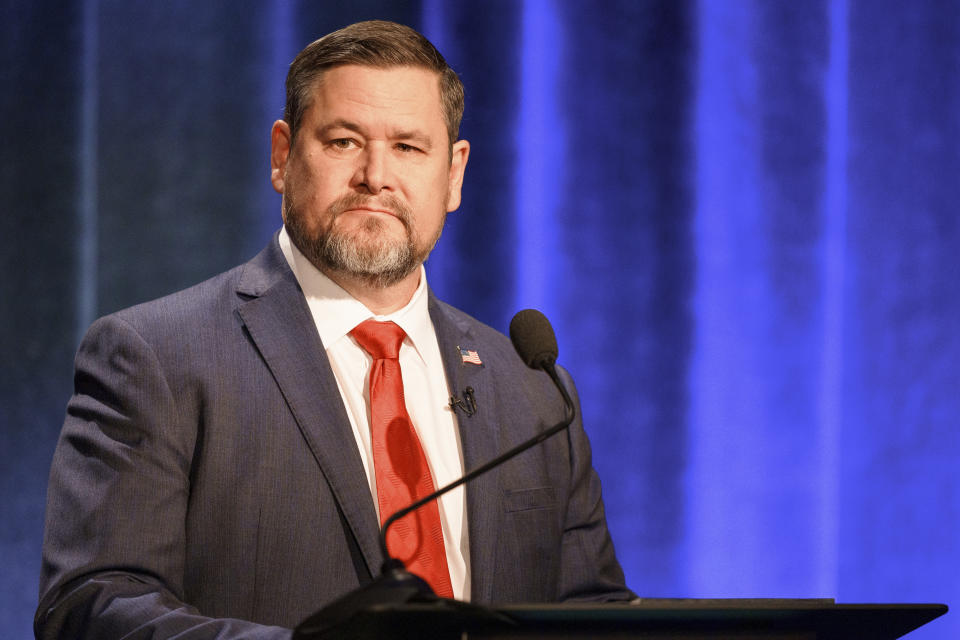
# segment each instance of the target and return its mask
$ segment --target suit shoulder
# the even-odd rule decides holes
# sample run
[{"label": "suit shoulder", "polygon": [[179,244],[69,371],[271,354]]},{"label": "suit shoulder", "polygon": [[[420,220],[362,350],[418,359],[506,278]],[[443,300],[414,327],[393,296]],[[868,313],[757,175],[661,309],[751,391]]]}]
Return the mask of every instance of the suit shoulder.
[{"label": "suit shoulder", "polygon": [[434,313],[450,326],[456,327],[458,333],[470,341],[456,346],[471,350],[477,350],[485,366],[489,366],[501,373],[498,378],[509,383],[513,390],[526,389],[531,397],[547,394],[552,397],[552,384],[548,376],[527,366],[517,353],[510,338],[503,333],[477,319],[465,312],[444,302],[434,299]]},{"label": "suit shoulder", "polygon": [[180,291],[112,313],[107,318],[114,320],[118,319],[138,330],[150,333],[168,328],[186,329],[199,326],[209,326],[219,318],[228,318],[234,315],[235,308],[249,296],[258,296],[285,277],[293,278],[275,238],[255,257],[240,265]]},{"label": "suit shoulder", "polygon": [[110,314],[100,320],[117,319],[131,326],[138,331],[151,333],[164,327],[183,329],[194,324],[204,324],[224,312],[229,313],[235,305],[237,284],[245,266],[241,265],[190,287],[159,298],[129,307]]},{"label": "suit shoulder", "polygon": [[[488,349],[492,347],[510,353],[514,353],[512,342],[505,334],[470,315],[462,310],[440,300],[434,299],[437,311],[448,321],[464,330],[469,332]],[[461,345],[466,347],[469,345]]]}]

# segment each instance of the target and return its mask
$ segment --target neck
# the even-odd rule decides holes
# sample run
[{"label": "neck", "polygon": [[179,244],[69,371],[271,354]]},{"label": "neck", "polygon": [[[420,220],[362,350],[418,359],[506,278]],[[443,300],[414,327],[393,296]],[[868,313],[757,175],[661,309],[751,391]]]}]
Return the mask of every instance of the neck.
[{"label": "neck", "polygon": [[411,300],[419,285],[421,270],[419,266],[415,270],[395,284],[384,287],[371,286],[368,281],[338,272],[322,269],[323,273],[338,285],[363,304],[376,315],[386,315],[394,312],[406,306]]}]

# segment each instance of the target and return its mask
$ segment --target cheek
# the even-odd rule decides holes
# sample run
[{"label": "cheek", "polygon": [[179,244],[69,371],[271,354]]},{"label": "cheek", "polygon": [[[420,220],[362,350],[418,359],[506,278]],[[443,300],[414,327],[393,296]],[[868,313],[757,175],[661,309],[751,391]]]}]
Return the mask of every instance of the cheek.
[{"label": "cheek", "polygon": [[285,196],[289,195],[292,201],[301,212],[314,217],[322,213],[333,199],[326,184],[313,172],[300,169],[287,174]]},{"label": "cheek", "polygon": [[446,171],[435,170],[428,175],[423,176],[420,183],[421,187],[421,202],[432,209],[437,208],[445,208],[449,193],[449,181]]},{"label": "cheek", "polygon": [[302,176],[292,176],[288,174],[283,195],[283,206],[285,222],[293,218],[301,229],[310,233],[315,233],[323,223],[323,208],[316,200],[315,191],[306,184]]},{"label": "cheek", "polygon": [[418,234],[420,238],[425,240],[434,238],[444,223],[446,212],[445,200],[442,200],[438,197],[432,199],[428,206],[424,206],[420,210],[416,225]]}]

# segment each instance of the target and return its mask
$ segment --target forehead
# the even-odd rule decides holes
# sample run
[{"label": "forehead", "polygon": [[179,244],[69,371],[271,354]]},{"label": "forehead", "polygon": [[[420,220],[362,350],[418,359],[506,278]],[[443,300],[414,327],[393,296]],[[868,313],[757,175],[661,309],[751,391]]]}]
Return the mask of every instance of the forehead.
[{"label": "forehead", "polygon": [[384,68],[356,65],[343,65],[326,70],[315,83],[306,117],[320,124],[334,120],[357,120],[359,125],[368,120],[370,125],[391,123],[397,126],[415,125],[421,128],[445,128],[440,93],[440,78],[438,73],[420,67],[402,66]]}]

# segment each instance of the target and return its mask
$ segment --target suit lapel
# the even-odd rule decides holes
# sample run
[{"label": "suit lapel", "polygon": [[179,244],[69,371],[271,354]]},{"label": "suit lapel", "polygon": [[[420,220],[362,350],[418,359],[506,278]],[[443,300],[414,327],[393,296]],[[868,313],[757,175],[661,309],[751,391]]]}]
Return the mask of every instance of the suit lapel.
[{"label": "suit lapel", "polygon": [[238,312],[252,339],[272,373],[355,538],[372,575],[376,575],[382,562],[378,539],[379,527],[364,469],[336,381],[303,295],[275,240],[262,254],[246,265],[237,292],[250,299],[240,304]]},{"label": "suit lapel", "polygon": [[[477,412],[470,417],[457,410],[457,415],[465,468],[468,472],[496,457],[500,452],[499,424],[495,412],[496,402],[491,371],[487,367],[463,362],[458,348],[477,349],[475,336],[467,323],[459,321],[430,293],[430,313],[436,332],[451,393],[462,399],[466,387],[472,387],[477,404]],[[466,493],[471,575],[471,600],[478,602],[488,602],[492,600],[493,577],[496,573],[495,554],[499,524],[500,503],[499,494],[499,469],[494,469],[465,485]]]}]

